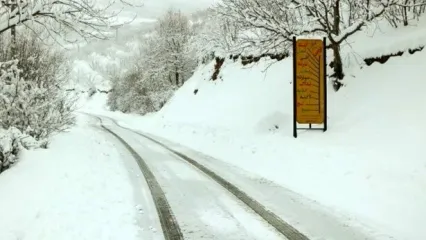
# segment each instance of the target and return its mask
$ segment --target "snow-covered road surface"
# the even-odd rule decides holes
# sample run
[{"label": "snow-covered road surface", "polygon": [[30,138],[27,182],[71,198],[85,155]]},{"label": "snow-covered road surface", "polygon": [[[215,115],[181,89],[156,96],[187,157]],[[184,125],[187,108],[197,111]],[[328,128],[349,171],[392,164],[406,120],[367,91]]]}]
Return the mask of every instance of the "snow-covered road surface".
[{"label": "snow-covered road surface", "polygon": [[156,139],[166,145],[173,151],[183,154],[192,159],[197,159],[198,162],[212,171],[218,173],[233,184],[258,201],[271,211],[297,229],[306,234],[311,240],[316,239],[337,239],[354,240],[377,239],[383,240],[392,238],[386,235],[379,235],[372,229],[369,226],[363,225],[329,208],[327,208],[292,191],[261,177],[255,175],[235,166],[182,146],[181,145],[160,137],[144,133],[149,137]]},{"label": "snow-covered road surface", "polygon": [[[206,175],[191,165],[183,161],[163,147],[133,132],[115,125],[112,121],[104,118],[103,121],[105,127],[125,141],[147,164],[164,191],[171,209],[179,224],[184,237],[184,239],[192,240],[205,239],[225,239],[233,240],[242,239],[246,240],[267,239],[287,239],[248,207],[241,202],[225,189]],[[306,239],[302,234],[291,239]]]},{"label": "snow-covered road surface", "polygon": [[[158,180],[180,225],[185,239],[287,239],[282,235],[286,235],[290,239],[329,239],[362,240],[369,239],[389,239],[388,236],[378,236],[368,230],[368,226],[362,226],[337,213],[284,188],[225,163],[183,147],[178,144],[156,137],[135,131],[119,125],[111,118],[101,117],[105,127],[124,139],[146,162]],[[259,206],[279,218],[284,219],[289,226],[295,227],[293,235],[285,230],[281,232],[282,236],[270,225],[260,216],[250,209],[244,203],[259,202]],[[190,161],[196,162],[210,171],[219,175],[235,188],[241,189],[241,193],[236,193],[223,187],[217,179],[202,172],[197,165],[193,166]],[[238,201],[239,195],[247,195],[255,199]],[[281,229],[274,224],[275,229]],[[298,233],[299,229],[303,234]]]}]

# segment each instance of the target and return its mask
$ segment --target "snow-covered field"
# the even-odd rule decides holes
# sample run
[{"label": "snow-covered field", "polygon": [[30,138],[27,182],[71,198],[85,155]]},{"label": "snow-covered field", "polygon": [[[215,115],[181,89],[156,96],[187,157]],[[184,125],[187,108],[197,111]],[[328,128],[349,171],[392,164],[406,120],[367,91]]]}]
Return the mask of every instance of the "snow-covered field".
[{"label": "snow-covered field", "polygon": [[[200,67],[189,81],[177,91],[174,97],[159,113],[144,117],[109,112],[95,109],[106,97],[96,94],[89,110],[120,119],[121,124],[155,134],[202,152],[273,181],[333,209],[338,213],[375,229],[377,235],[388,234],[397,239],[409,239],[418,240],[426,238],[424,223],[426,219],[426,155],[422,148],[426,140],[426,128],[421,119],[426,118],[425,96],[422,89],[426,86],[423,75],[426,52],[422,51],[413,55],[405,54],[401,57],[392,58],[384,65],[377,63],[361,69],[355,62],[346,70],[345,87],[335,94],[329,86],[329,129],[326,133],[303,131],[297,140],[292,137],[292,59],[287,59],[272,65],[267,59],[246,67],[227,59],[219,74],[223,80],[209,81],[213,68],[213,63]],[[383,29],[371,38],[370,33],[357,35],[345,47],[348,56],[367,57],[376,56],[426,44],[425,29],[417,26],[399,30]]]}]

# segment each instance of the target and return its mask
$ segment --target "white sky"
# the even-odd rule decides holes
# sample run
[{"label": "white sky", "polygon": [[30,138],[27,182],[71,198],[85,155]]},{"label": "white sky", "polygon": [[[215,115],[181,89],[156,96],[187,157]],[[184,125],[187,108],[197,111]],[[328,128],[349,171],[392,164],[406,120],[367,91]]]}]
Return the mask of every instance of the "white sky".
[{"label": "white sky", "polygon": [[[144,6],[140,8],[129,7],[125,7],[124,11],[129,12],[125,15],[134,16],[136,13],[138,16],[138,18],[156,18],[160,16],[167,10],[172,7],[176,9],[179,9],[186,13],[190,13],[198,10],[207,8],[213,5],[217,0],[140,0],[143,2]],[[139,0],[131,0],[135,2]]]}]

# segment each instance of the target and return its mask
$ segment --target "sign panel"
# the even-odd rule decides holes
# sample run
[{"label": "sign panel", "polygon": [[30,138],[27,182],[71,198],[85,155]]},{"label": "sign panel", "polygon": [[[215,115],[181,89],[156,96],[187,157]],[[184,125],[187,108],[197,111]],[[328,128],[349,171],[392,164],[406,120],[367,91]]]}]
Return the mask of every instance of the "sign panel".
[{"label": "sign panel", "polygon": [[325,50],[323,41],[318,39],[300,39],[296,41],[295,51],[294,56],[295,54],[295,91],[296,121],[301,124],[323,124],[325,117],[325,100],[326,96],[325,89],[325,75],[324,68]]}]

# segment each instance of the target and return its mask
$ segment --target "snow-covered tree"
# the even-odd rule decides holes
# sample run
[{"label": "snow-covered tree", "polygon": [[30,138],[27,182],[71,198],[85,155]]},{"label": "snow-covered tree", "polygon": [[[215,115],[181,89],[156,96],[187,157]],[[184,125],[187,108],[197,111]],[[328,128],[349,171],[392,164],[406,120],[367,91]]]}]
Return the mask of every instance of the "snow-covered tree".
[{"label": "snow-covered tree", "polygon": [[[18,26],[23,25],[33,30],[42,29],[48,32],[48,35],[55,38],[59,37],[71,41],[69,33],[72,32],[83,38],[94,38],[105,39],[109,37],[108,30],[115,22],[118,12],[113,10],[111,7],[116,5],[116,1],[110,1],[104,4],[96,0],[1,0],[0,3],[0,34],[10,29],[14,30]],[[120,0],[121,3],[128,4],[136,3],[137,1],[128,2],[128,0]],[[37,25],[42,27],[37,29]]]},{"label": "snow-covered tree", "polygon": [[[61,52],[54,50],[47,45],[49,39],[61,43],[74,42],[79,39],[106,39],[113,36],[110,28],[117,28],[125,24],[117,22],[120,11],[115,11],[117,3],[128,4],[132,7],[140,0],[119,0],[115,1],[81,0],[0,0],[0,160],[0,172],[11,165],[15,160],[23,139],[32,139],[38,143],[47,142],[49,136],[53,133],[65,130],[75,122],[73,113],[75,100],[71,94],[65,90],[69,77],[69,70],[65,55]],[[3,34],[10,30],[11,34]]]},{"label": "snow-covered tree", "polygon": [[65,56],[61,53],[51,49],[39,42],[36,35],[29,35],[29,37],[20,37],[17,45],[19,50],[17,60],[8,61],[11,49],[6,46],[0,53],[0,62],[2,62],[0,69],[0,128],[7,129],[14,127],[38,140],[45,139],[53,133],[67,129],[74,122],[73,111],[73,99],[65,92],[64,87],[68,79],[68,72],[65,60]]},{"label": "snow-covered tree", "polygon": [[408,26],[412,22],[418,20],[420,16],[426,12],[426,5],[423,0],[405,0],[398,4],[393,6],[388,9],[384,15],[391,25],[396,28],[400,26]]},{"label": "snow-covered tree", "polygon": [[212,56],[225,56],[231,54],[239,54],[242,49],[240,38],[241,38],[240,29],[233,21],[225,17],[215,14],[210,10],[201,11],[196,14],[194,18],[194,34],[190,41],[191,47],[195,52],[198,59],[204,62],[212,60]]},{"label": "snow-covered tree", "polygon": [[174,91],[184,83],[192,74],[197,64],[197,60],[191,47],[190,41],[193,36],[193,28],[188,18],[179,11],[169,10],[158,22],[152,32],[145,34],[141,37],[139,52],[135,55],[135,59],[130,67],[128,65],[126,72],[113,78],[113,90],[109,97],[108,103],[112,110],[119,110],[125,112],[134,112],[142,114],[157,111],[161,108],[172,95]]},{"label": "snow-covered tree", "polygon": [[334,71],[332,75],[337,90],[340,86],[340,82],[344,77],[342,58],[340,50],[341,44],[354,34],[373,21],[383,16],[391,8],[397,6],[407,7],[418,6],[423,6],[426,2],[425,0],[410,3],[405,0],[361,0],[357,1],[347,0],[224,0],[218,5],[217,12],[223,16],[231,19],[248,32],[254,32],[252,44],[265,48],[266,52],[277,48],[286,49],[290,49],[293,36],[309,35],[313,34],[326,37],[328,40],[327,47],[332,49],[334,58],[332,66]]},{"label": "snow-covered tree", "polygon": [[9,168],[18,160],[18,154],[22,148],[30,149],[33,148],[46,147],[47,143],[46,139],[42,139],[53,131],[72,123],[72,117],[66,114],[71,111],[65,108],[66,104],[62,97],[59,105],[51,100],[56,98],[52,96],[48,99],[44,99],[46,90],[41,86],[35,82],[25,80],[21,75],[22,71],[18,66],[18,60],[12,61],[0,62],[0,159],[0,173]]},{"label": "snow-covered tree", "polygon": [[169,10],[159,21],[154,33],[152,37],[154,41],[158,41],[157,50],[159,54],[155,54],[160,58],[158,60],[163,62],[166,71],[171,82],[178,86],[182,85],[192,72],[193,66],[193,57],[188,51],[187,45],[192,34],[190,23],[188,18],[179,11]]}]

